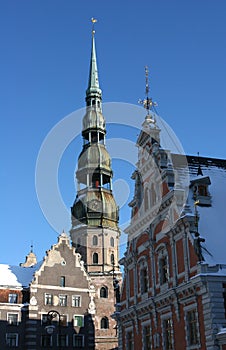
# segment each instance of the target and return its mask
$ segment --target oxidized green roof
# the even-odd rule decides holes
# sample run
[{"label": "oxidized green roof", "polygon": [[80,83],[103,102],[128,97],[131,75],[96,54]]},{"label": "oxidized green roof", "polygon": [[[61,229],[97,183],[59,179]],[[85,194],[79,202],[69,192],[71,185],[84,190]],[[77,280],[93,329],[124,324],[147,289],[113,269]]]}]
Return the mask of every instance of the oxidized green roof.
[{"label": "oxidized green roof", "polygon": [[78,165],[78,171],[85,169],[86,171],[89,169],[94,169],[101,168],[111,173],[112,172],[111,167],[111,159],[109,154],[104,145],[94,143],[96,144],[91,144],[86,147],[84,147],[80,155],[79,154]]},{"label": "oxidized green roof", "polygon": [[86,191],[77,197],[73,205],[72,210],[72,215],[75,220],[74,225],[85,224],[89,226],[93,226],[98,227],[98,226],[107,227],[118,229],[118,208],[111,192],[103,189],[101,190],[92,190]]}]

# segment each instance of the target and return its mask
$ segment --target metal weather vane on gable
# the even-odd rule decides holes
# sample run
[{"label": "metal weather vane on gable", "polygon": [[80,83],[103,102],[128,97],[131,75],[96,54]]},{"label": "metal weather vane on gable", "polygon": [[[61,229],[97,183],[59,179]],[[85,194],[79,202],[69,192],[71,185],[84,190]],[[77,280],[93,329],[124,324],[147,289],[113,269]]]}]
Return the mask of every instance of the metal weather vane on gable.
[{"label": "metal weather vane on gable", "polygon": [[148,66],[145,66],[145,92],[146,98],[142,100],[140,99],[138,102],[138,103],[143,105],[147,112],[147,116],[150,121],[154,123],[156,123],[155,118],[154,120],[153,116],[150,116],[150,112],[154,106],[157,106],[157,103],[153,101],[151,97],[149,97],[150,88],[149,83],[149,71]]}]

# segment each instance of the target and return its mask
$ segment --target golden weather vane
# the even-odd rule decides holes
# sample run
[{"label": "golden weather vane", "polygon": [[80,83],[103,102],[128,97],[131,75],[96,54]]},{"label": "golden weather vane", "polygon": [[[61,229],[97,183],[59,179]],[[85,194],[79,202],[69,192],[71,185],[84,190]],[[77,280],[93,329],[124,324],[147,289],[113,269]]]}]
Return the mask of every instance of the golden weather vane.
[{"label": "golden weather vane", "polygon": [[97,21],[98,20],[92,17],[91,19],[92,25],[92,34],[95,34],[95,31],[94,26]]}]

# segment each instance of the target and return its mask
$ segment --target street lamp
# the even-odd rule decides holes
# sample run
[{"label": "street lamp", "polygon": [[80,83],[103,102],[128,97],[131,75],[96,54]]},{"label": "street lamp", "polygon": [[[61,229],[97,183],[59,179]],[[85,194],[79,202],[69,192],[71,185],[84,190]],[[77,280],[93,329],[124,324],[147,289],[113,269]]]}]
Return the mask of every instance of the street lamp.
[{"label": "street lamp", "polygon": [[58,320],[59,320],[58,324],[59,334],[59,350],[61,350],[61,323],[60,314],[59,312],[54,310],[50,310],[47,315],[47,319],[50,323],[49,325],[45,327],[46,331],[49,335],[52,335],[54,331],[55,327],[55,326],[51,324],[52,320],[58,316]]}]

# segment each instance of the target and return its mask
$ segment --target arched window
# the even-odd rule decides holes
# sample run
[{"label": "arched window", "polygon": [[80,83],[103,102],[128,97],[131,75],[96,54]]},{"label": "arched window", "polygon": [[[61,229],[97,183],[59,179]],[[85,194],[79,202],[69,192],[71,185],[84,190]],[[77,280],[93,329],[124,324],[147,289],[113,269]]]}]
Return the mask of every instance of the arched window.
[{"label": "arched window", "polygon": [[93,256],[93,264],[98,264],[98,253],[94,253]]},{"label": "arched window", "polygon": [[162,255],[159,259],[159,268],[160,280],[160,284],[163,284],[168,282],[169,278],[169,273],[168,260],[167,255]]},{"label": "arched window", "polygon": [[115,260],[113,252],[111,255],[111,264],[114,265],[115,264]]},{"label": "arched window", "polygon": [[152,205],[155,205],[156,201],[156,193],[154,184],[152,184],[151,189],[151,198],[152,200],[151,201]]},{"label": "arched window", "polygon": [[96,245],[94,246],[98,245],[98,238],[95,234],[93,237],[93,245]]},{"label": "arched window", "polygon": [[109,327],[109,321],[107,317],[103,317],[101,320],[101,329],[108,329]]},{"label": "arched window", "polygon": [[149,189],[147,188],[145,189],[144,200],[144,210],[147,211],[149,207]]},{"label": "arched window", "polygon": [[114,238],[112,236],[110,239],[110,243],[111,247],[114,247]]},{"label": "arched window", "polygon": [[148,291],[148,275],[147,268],[145,265],[140,271],[140,281],[141,287],[140,285],[141,290],[141,294],[147,293]]},{"label": "arched window", "polygon": [[108,288],[104,286],[102,288],[101,286],[100,293],[100,297],[103,298],[108,298]]}]

